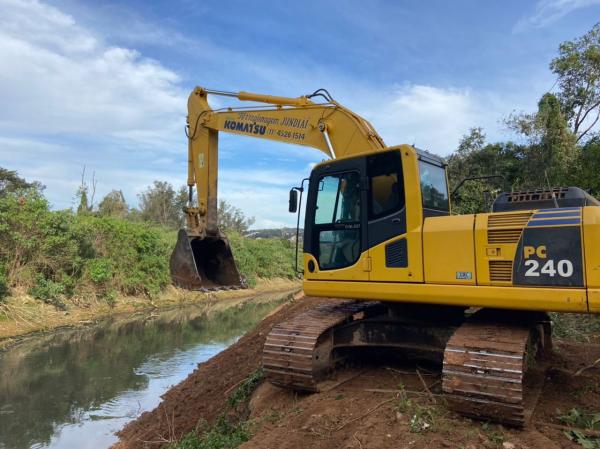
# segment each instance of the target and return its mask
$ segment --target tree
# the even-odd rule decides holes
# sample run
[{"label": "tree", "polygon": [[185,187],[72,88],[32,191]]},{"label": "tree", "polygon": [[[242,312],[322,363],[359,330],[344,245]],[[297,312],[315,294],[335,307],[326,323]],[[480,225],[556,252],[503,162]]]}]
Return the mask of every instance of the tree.
[{"label": "tree", "polygon": [[177,228],[182,225],[182,213],[178,206],[178,197],[173,187],[170,183],[163,181],[154,181],[153,186],[149,187],[142,193],[138,195],[139,201],[139,209],[142,220],[156,222],[166,226]]},{"label": "tree", "polygon": [[570,175],[575,167],[572,165],[577,161],[578,153],[575,134],[569,129],[567,121],[561,110],[561,105],[557,97],[552,94],[547,93],[541,99],[538,106],[537,120],[543,132],[540,139],[539,145],[541,156],[541,165],[534,173],[539,179],[543,169],[546,181],[558,185],[567,185],[571,183]]},{"label": "tree", "polygon": [[234,231],[243,234],[247,232],[249,228],[255,221],[254,217],[248,218],[240,209],[229,204],[224,200],[219,200],[217,216],[218,216],[218,225],[221,230],[226,231]]},{"label": "tree", "polygon": [[482,176],[501,175],[501,177],[480,180],[466,181],[457,192],[454,198],[453,211],[460,213],[474,213],[488,211],[494,198],[500,192],[520,183],[520,172],[519,168],[522,157],[522,147],[512,143],[485,144],[486,137],[481,128],[473,128],[462,138],[456,151],[448,159],[448,170],[451,193],[464,178]]},{"label": "tree", "polygon": [[578,141],[592,134],[592,130],[600,118],[600,23],[597,23],[591,30],[581,37],[572,41],[563,42],[559,48],[559,55],[553,59],[550,65],[551,70],[558,76],[558,83],[560,90],[558,97],[562,105],[562,109],[570,126]]},{"label": "tree", "polygon": [[530,114],[513,114],[504,121],[509,127],[526,138],[529,142],[523,149],[523,155],[520,187],[527,188],[537,188],[545,186],[549,183],[554,186],[571,184],[577,178],[573,174],[577,172],[576,162],[580,158],[575,135],[569,128],[567,119],[563,113],[560,101],[554,94],[547,93],[539,100],[537,112]]},{"label": "tree", "polygon": [[105,196],[100,203],[98,209],[99,214],[103,216],[108,216],[120,218],[125,218],[128,213],[128,206],[126,202],[123,194],[121,190],[113,190]]},{"label": "tree", "polygon": [[33,188],[41,192],[44,188],[42,184],[36,181],[32,182],[28,182],[24,179],[18,176],[17,172],[13,171],[0,167],[0,196],[13,192],[20,190],[29,189]]},{"label": "tree", "polygon": [[84,165],[81,176],[81,181],[80,186],[76,192],[76,196],[79,200],[79,204],[77,208],[77,213],[80,214],[88,213],[92,211],[94,206],[94,201],[97,184],[97,180],[95,178],[95,172],[93,172],[92,177],[92,188],[91,197],[89,200],[88,197],[89,188],[85,178],[86,165]]}]

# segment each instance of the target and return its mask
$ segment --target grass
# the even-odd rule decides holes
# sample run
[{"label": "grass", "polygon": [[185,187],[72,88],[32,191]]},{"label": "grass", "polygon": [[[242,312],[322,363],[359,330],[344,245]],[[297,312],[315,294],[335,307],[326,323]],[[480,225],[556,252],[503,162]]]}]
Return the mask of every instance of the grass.
[{"label": "grass", "polygon": [[230,396],[228,399],[228,403],[229,407],[234,408],[241,404],[243,404],[248,401],[253,391],[264,378],[264,373],[262,369],[263,368],[259,368],[243,381]]},{"label": "grass", "polygon": [[[239,410],[240,406],[247,404],[254,390],[262,380],[264,376],[262,369],[258,369],[242,382],[229,397],[227,402],[228,408],[217,419],[213,426],[206,430],[202,431],[193,431],[184,436],[180,441],[171,443],[167,449],[233,449],[250,439],[253,435],[252,429],[254,423],[242,419]],[[270,419],[275,419],[279,417],[273,415]]]},{"label": "grass", "polygon": [[394,408],[398,413],[409,415],[408,428],[411,433],[420,433],[437,430],[440,416],[440,409],[432,405],[425,405],[421,404],[416,400],[409,398],[406,390],[404,384],[400,383],[398,387],[397,401]]},{"label": "grass", "polygon": [[578,429],[593,430],[600,430],[600,413],[585,413],[577,408],[573,408],[563,415],[559,415],[558,418],[563,424],[577,428],[577,429],[567,430],[563,432],[568,439],[578,444],[585,449],[600,449],[600,439],[589,436]]},{"label": "grass", "polygon": [[559,313],[550,313],[553,324],[553,335],[558,338],[583,342],[589,342],[600,336],[600,315],[596,314],[581,314]]},{"label": "grass", "polygon": [[496,446],[500,446],[505,440],[505,436],[500,430],[502,426],[496,425],[492,425],[486,422],[481,425],[481,429],[485,435],[492,444]]},{"label": "grass", "polygon": [[190,432],[178,442],[168,446],[169,449],[233,449],[250,439],[252,435],[249,423],[243,422],[233,423],[222,414],[213,427],[206,431],[200,434],[196,432]]}]

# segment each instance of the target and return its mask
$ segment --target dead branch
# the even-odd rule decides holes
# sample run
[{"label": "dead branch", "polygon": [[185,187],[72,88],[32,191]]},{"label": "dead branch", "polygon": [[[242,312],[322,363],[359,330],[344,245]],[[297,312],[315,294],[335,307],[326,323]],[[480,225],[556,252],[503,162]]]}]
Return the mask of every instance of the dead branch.
[{"label": "dead branch", "polygon": [[343,380],[324,390],[326,392],[332,391],[334,389],[358,377],[368,371],[366,370],[361,370],[361,371],[353,375],[348,378]]},{"label": "dead branch", "polygon": [[[363,391],[376,393],[389,394],[396,394],[403,393],[417,395],[425,396],[429,396],[429,394],[423,391],[410,390],[386,389],[363,389]],[[443,398],[442,394],[431,393],[431,396]]]},{"label": "dead branch", "polygon": [[423,386],[425,391],[428,395],[430,399],[433,404],[437,404],[437,402],[435,398],[426,383],[418,368],[417,368],[416,372]]},{"label": "dead branch", "polygon": [[575,377],[576,377],[580,376],[583,372],[596,366],[600,363],[600,359],[597,359],[595,362],[588,366],[582,368],[577,371],[572,375]]},{"label": "dead branch", "polygon": [[382,406],[395,400],[397,398],[393,397],[395,398],[388,399],[384,401],[383,401],[372,408],[365,413],[359,416],[349,420],[339,426],[334,431],[338,431],[342,429],[347,425],[351,423],[361,419],[380,408]]}]

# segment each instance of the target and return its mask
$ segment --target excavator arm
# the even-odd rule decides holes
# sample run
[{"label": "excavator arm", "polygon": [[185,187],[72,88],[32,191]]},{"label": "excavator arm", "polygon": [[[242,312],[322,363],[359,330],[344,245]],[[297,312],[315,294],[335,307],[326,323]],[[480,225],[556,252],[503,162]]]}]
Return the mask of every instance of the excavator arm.
[{"label": "excavator arm", "polygon": [[[219,230],[217,222],[218,134],[223,132],[316,148],[331,158],[347,157],[351,155],[378,151],[386,148],[384,142],[368,121],[336,102],[325,90],[321,89],[310,95],[292,98],[242,92],[236,93],[217,91],[196,87],[188,98],[188,173],[189,201],[186,209],[187,229],[180,231],[177,246],[171,258],[171,274],[175,284],[188,289],[235,287],[241,283],[227,239]],[[241,101],[251,101],[260,105],[247,107],[230,107],[213,110],[208,103],[208,95],[236,98]],[[197,190],[197,205],[193,207],[193,186]]]}]

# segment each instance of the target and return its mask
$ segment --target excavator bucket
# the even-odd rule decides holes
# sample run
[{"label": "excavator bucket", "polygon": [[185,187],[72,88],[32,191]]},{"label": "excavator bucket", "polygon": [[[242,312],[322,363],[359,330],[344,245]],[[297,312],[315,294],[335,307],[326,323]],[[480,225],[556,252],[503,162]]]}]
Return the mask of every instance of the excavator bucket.
[{"label": "excavator bucket", "polygon": [[185,230],[181,229],[178,234],[178,240],[170,259],[170,269],[172,280],[176,286],[190,290],[213,290],[243,288],[243,284],[235,263],[229,243],[226,237],[220,234],[216,236],[207,236],[203,238],[189,236]]}]

